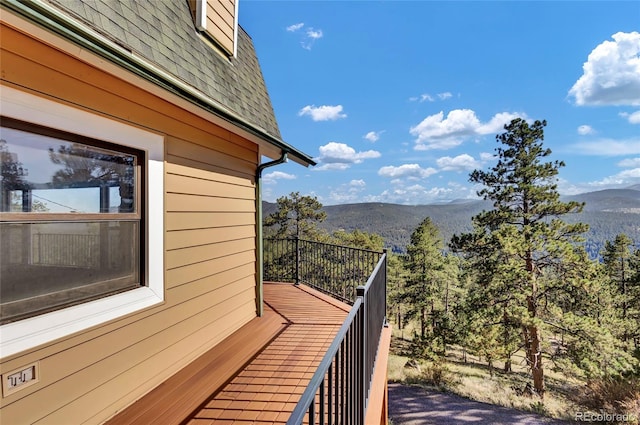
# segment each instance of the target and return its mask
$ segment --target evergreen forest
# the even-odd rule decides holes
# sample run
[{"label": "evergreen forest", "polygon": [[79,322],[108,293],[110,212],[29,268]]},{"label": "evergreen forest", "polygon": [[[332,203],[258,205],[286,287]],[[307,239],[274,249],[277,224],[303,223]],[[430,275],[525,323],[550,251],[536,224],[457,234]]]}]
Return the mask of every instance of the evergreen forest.
[{"label": "evergreen forest", "polygon": [[[640,191],[636,188],[595,192],[581,196],[561,197],[557,189],[557,175],[565,162],[548,160],[551,151],[543,146],[545,121],[528,122],[515,118],[496,138],[496,165],[486,170],[474,170],[468,178],[479,185],[479,201],[420,207],[374,204],[324,207],[314,198],[293,193],[267,208],[264,222],[268,236],[303,238],[373,250],[388,248],[388,316],[394,327],[404,331],[411,357],[439,363],[454,349],[483,360],[490,372],[510,373],[516,352],[525,360],[529,378],[525,386],[515,389],[519,394],[526,393],[544,403],[548,372],[559,373],[588,387],[595,406],[605,406],[613,412],[640,415]],[[338,216],[341,226],[325,224],[332,215]]]}]

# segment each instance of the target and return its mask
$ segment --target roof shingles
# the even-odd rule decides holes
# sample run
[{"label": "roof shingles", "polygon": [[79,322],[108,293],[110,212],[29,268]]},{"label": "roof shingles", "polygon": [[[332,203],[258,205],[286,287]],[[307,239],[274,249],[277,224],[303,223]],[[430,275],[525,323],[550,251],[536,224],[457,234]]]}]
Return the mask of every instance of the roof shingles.
[{"label": "roof shingles", "polygon": [[142,2],[134,0],[109,1],[49,0],[58,9],[91,27],[106,37],[156,65],[242,117],[248,122],[277,138],[281,137],[273,109],[251,38],[242,28],[238,28],[237,56],[229,60],[214,50],[195,28],[188,2],[175,0]]}]

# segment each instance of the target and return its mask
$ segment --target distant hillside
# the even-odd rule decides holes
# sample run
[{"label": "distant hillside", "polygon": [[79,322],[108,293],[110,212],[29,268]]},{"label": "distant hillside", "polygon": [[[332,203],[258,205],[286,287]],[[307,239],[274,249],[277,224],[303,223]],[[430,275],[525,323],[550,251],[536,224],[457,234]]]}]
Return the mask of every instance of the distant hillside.
[{"label": "distant hillside", "polygon": [[573,200],[586,203],[584,210],[590,212],[621,212],[640,213],[640,184],[626,189],[610,189],[586,193],[574,196],[564,197],[563,200]]},{"label": "distant hillside", "polygon": [[386,247],[396,252],[403,252],[410,239],[410,235],[425,217],[430,217],[432,221],[439,229],[444,240],[448,241],[453,234],[471,231],[471,217],[485,209],[489,208],[492,204],[480,201],[469,201],[462,203],[457,202],[446,204],[410,206],[404,205],[377,203],[367,203],[326,206],[327,218],[321,227],[329,231],[340,229],[347,231],[352,231],[356,229],[381,235],[384,239]]},{"label": "distant hillside", "polygon": [[[455,201],[445,204],[423,205],[412,206],[381,203],[365,203],[324,206],[328,218],[320,226],[330,232],[340,229],[347,231],[359,230],[379,234],[384,238],[386,247],[396,252],[404,252],[413,231],[425,217],[429,216],[439,229],[446,244],[450,239],[451,235],[471,231],[471,217],[484,209],[491,209],[491,203],[484,201]],[[594,258],[607,240],[613,240],[618,233],[625,233],[640,246],[640,189],[639,185],[626,189],[610,189],[562,198],[566,201],[573,200],[586,203],[583,213],[563,217],[568,222],[582,221],[590,225],[590,231],[585,235],[589,252]],[[276,210],[275,204],[264,203],[264,216]]]}]

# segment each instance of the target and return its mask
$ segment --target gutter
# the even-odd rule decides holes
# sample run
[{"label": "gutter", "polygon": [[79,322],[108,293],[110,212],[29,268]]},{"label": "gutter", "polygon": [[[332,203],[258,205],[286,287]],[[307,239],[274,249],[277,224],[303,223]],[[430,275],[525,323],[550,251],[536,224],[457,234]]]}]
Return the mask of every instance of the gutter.
[{"label": "gutter", "polygon": [[55,33],[89,51],[186,100],[214,115],[244,130],[297,159],[304,165],[316,165],[315,161],[309,156],[278,138],[271,135],[264,129],[249,122],[225,106],[158,67],[152,63],[121,46],[94,30],[78,22],[52,6],[39,0],[31,0],[27,2],[23,2],[16,0],[2,0],[0,6],[13,12],[30,21]]},{"label": "gutter", "polygon": [[257,316],[263,316],[264,312],[264,307],[263,302],[264,298],[263,291],[264,268],[263,237],[263,224],[262,201],[262,190],[261,177],[264,169],[284,163],[288,161],[288,153],[283,151],[283,152],[280,158],[276,160],[261,164],[257,167],[256,178],[256,207],[257,257],[257,274],[256,297]]}]

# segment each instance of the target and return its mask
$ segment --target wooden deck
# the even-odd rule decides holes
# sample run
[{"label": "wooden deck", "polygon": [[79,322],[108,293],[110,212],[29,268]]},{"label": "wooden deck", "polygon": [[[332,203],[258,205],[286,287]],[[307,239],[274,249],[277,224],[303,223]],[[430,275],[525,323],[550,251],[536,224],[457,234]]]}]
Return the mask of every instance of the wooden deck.
[{"label": "wooden deck", "polygon": [[141,399],[109,421],[109,425],[126,424],[180,424],[197,425],[220,424],[285,424],[329,346],[346,318],[350,307],[308,287],[277,283],[264,283],[265,315],[254,320]]}]

